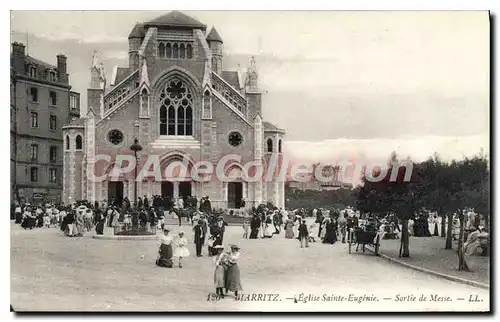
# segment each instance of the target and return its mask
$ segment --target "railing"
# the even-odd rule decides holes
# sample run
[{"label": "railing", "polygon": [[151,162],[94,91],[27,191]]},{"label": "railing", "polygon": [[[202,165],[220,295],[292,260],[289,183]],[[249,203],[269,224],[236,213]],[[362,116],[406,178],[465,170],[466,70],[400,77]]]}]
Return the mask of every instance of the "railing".
[{"label": "railing", "polygon": [[246,115],[246,109],[247,103],[245,98],[241,94],[218,75],[216,73],[212,73],[212,86],[214,90],[221,94],[224,98],[241,112]]},{"label": "railing", "polygon": [[105,95],[104,99],[105,113],[106,113],[123,101],[132,93],[138,88],[138,72],[134,72],[128,77],[119,84],[114,87],[110,92]]},{"label": "railing", "polygon": [[139,225],[136,225],[120,223],[118,225],[113,227],[114,229],[114,235],[131,236],[157,235],[156,234],[156,227],[152,226],[148,223],[145,225],[141,225],[139,222]]}]

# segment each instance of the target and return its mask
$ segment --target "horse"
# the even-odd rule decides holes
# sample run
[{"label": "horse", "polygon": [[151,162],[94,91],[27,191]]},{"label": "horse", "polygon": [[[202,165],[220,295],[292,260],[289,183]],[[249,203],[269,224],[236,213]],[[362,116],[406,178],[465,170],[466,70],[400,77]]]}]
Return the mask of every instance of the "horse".
[{"label": "horse", "polygon": [[174,208],[167,210],[168,214],[174,214],[176,215],[178,220],[179,226],[181,226],[182,220],[183,217],[185,219],[187,223],[192,223],[192,219],[196,210],[197,209],[193,207],[189,207],[187,208],[181,208],[183,209]]}]

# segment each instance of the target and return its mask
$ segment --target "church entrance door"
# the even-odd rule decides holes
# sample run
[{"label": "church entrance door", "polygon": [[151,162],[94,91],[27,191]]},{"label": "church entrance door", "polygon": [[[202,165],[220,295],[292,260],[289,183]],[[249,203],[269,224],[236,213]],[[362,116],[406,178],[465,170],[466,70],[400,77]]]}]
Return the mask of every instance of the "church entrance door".
[{"label": "church entrance door", "polygon": [[161,187],[161,193],[162,197],[168,197],[172,199],[173,199],[174,195],[174,185],[172,182],[166,181],[167,182],[162,182]]},{"label": "church entrance door", "polygon": [[179,197],[186,197],[191,196],[192,190],[191,182],[180,182],[179,185]]},{"label": "church entrance door", "polygon": [[124,186],[123,182],[119,181],[114,181],[116,182],[108,182],[108,201],[110,204],[114,200],[120,205],[122,204],[124,188]]},{"label": "church entrance door", "polygon": [[241,208],[241,203],[243,196],[243,183],[239,182],[229,182],[228,185],[228,208],[233,209],[237,209]]}]

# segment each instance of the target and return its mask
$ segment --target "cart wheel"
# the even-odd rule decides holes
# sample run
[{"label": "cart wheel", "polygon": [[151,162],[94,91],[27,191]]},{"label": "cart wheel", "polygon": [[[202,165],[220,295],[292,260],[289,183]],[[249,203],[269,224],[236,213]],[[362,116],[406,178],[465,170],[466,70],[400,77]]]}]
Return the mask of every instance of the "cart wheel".
[{"label": "cart wheel", "polygon": [[352,240],[352,229],[349,229],[348,234],[348,250],[349,254],[351,254]]},{"label": "cart wheel", "polygon": [[378,256],[379,254],[380,238],[380,237],[378,234],[376,238],[375,251],[375,255]]}]

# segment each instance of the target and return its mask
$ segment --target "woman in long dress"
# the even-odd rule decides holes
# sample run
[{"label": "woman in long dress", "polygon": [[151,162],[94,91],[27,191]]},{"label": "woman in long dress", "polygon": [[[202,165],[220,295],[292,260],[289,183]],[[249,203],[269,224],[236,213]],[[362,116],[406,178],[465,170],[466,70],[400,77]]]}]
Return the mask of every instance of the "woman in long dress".
[{"label": "woman in long dress", "polygon": [[331,220],[329,218],[325,218],[322,223],[321,226],[322,228],[319,235],[320,241],[323,241],[326,235],[326,227],[327,223]]},{"label": "woman in long dress", "polygon": [[289,239],[293,239],[295,235],[294,234],[294,222],[289,218],[288,218],[285,224],[285,238]]},{"label": "woman in long dress", "polygon": [[216,256],[214,258],[215,267],[214,278],[214,285],[216,289],[216,294],[223,298],[224,296],[223,289],[225,286],[225,280],[226,268],[224,264],[225,258],[226,260],[226,255],[223,251],[224,247],[222,245],[218,245],[214,247],[213,251],[216,252]]},{"label": "woman in long dress", "polygon": [[96,224],[95,228],[97,236],[98,235],[103,235],[104,226],[105,222],[105,216],[102,211],[101,209],[97,208],[95,211],[95,218]]},{"label": "woman in long dress", "polygon": [[78,211],[77,213],[75,222],[76,226],[76,236],[81,237],[82,237],[85,231],[84,218],[83,212]]},{"label": "woman in long dress", "polygon": [[260,219],[258,215],[253,215],[253,216],[250,223],[251,232],[250,233],[249,239],[257,239],[260,226]]},{"label": "woman in long dress", "polygon": [[172,247],[172,238],[169,234],[169,230],[168,229],[164,229],[164,235],[160,237],[159,254],[159,255],[156,261],[156,265],[162,267],[172,268],[173,266],[173,262],[172,258],[173,254]]},{"label": "woman in long dress", "polygon": [[323,243],[328,244],[333,244],[337,241],[336,230],[337,232],[337,227],[336,223],[332,220],[330,218],[327,223],[325,229],[325,236],[323,242]]},{"label": "woman in long dress", "polygon": [[179,266],[179,268],[182,268],[182,258],[188,257],[190,255],[189,251],[187,247],[187,240],[183,232],[179,232],[179,236],[176,240],[176,248],[174,252],[174,256],[178,258]]},{"label": "woman in long dress", "polygon": [[15,210],[15,223],[17,224],[21,224],[22,222],[22,207],[20,205],[16,205]]},{"label": "woman in long dress", "polygon": [[408,230],[409,236],[414,236],[415,234],[414,227],[415,223],[413,219],[409,219],[408,222]]},{"label": "woman in long dress", "polygon": [[118,226],[118,222],[119,220],[120,214],[117,209],[114,209],[113,214],[111,225],[113,228]]},{"label": "woman in long dress", "polygon": [[276,232],[275,226],[273,225],[273,221],[271,216],[269,214],[266,218],[264,234],[265,239],[266,238],[272,238],[274,233]]},{"label": "woman in long dress", "polygon": [[238,291],[242,291],[242,287],[240,277],[240,272],[238,262],[240,256],[239,247],[235,245],[231,245],[231,251],[226,254],[227,257],[225,262],[227,266],[226,272],[225,283],[226,293],[230,291],[235,293],[235,297],[239,296],[238,295]]}]

